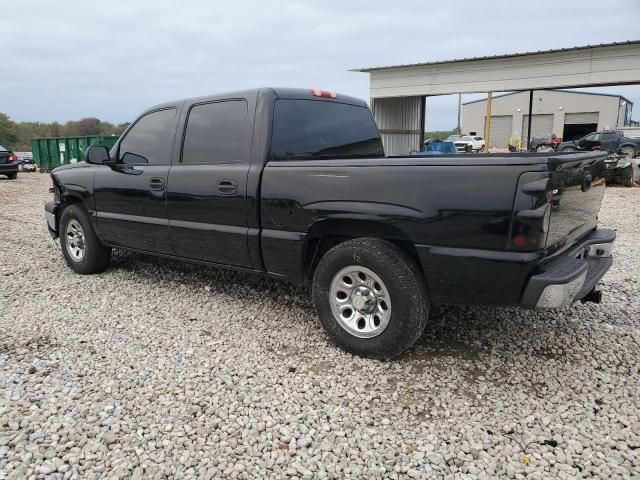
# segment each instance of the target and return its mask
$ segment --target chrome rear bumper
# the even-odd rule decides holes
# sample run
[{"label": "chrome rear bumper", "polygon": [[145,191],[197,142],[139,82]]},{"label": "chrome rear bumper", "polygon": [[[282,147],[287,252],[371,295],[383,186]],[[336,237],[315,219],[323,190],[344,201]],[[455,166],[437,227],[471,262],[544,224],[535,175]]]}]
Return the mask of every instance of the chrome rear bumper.
[{"label": "chrome rear bumper", "polygon": [[582,299],[592,292],[613,263],[612,250],[616,234],[614,230],[595,230],[571,249],[540,267],[540,272],[534,275],[529,279],[522,298],[522,305],[539,308],[558,308]]}]

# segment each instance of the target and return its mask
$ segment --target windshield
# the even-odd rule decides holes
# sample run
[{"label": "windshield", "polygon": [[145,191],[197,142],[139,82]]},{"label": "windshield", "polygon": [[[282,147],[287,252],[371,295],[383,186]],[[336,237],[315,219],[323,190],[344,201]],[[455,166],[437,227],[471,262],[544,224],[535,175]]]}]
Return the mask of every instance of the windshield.
[{"label": "windshield", "polygon": [[465,141],[472,141],[473,139],[473,137],[471,136],[463,136],[458,140]]},{"label": "windshield", "polygon": [[384,155],[382,143],[371,112],[365,107],[326,101],[302,100],[278,100],[275,105],[271,152],[272,159],[359,158],[380,157]]}]

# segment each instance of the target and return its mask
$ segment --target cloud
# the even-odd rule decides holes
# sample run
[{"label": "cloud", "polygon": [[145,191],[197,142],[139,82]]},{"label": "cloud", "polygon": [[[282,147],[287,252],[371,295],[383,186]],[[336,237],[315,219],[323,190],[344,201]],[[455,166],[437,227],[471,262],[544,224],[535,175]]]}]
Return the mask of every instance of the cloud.
[{"label": "cloud", "polygon": [[[16,120],[64,121],[90,115],[116,122],[130,120],[148,106],[168,100],[259,86],[319,87],[368,99],[368,75],[347,71],[354,67],[410,63],[627,40],[630,31],[635,33],[640,6],[634,0],[611,0],[605,8],[596,1],[478,2],[449,1],[445,3],[399,0],[394,2],[364,1],[219,1],[191,0],[187,2],[160,0],[93,2],[66,0],[51,2],[24,0],[3,5],[0,20],[0,109]],[[430,100],[427,121],[434,128],[449,128],[455,124],[455,96]],[[640,105],[640,87],[625,87],[625,95]]]}]

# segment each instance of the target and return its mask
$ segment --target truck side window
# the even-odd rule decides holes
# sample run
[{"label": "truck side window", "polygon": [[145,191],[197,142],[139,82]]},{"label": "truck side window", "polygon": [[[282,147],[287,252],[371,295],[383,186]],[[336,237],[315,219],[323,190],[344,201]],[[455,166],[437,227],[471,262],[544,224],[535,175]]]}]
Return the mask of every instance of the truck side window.
[{"label": "truck side window", "polygon": [[144,164],[165,165],[169,163],[171,146],[174,133],[175,108],[171,108],[148,113],[140,118],[129,131],[119,145],[118,162],[126,164]]},{"label": "truck side window", "polygon": [[197,105],[191,108],[188,116],[182,154],[182,164],[221,164],[243,162],[248,162],[250,154],[250,148],[248,134],[248,108],[245,100],[230,100]]}]

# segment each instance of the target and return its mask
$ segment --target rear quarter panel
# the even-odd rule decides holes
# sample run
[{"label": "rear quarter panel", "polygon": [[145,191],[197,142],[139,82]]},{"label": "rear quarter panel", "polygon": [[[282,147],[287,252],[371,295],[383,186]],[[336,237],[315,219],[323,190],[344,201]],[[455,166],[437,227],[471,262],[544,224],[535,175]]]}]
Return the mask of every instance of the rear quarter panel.
[{"label": "rear quarter panel", "polygon": [[306,238],[311,228],[319,222],[335,219],[345,219],[378,222],[392,227],[417,247],[444,247],[504,251],[507,246],[515,188],[519,175],[525,171],[545,169],[545,165],[527,164],[512,165],[504,162],[488,165],[485,160],[481,162],[466,161],[458,164],[437,159],[414,160],[376,159],[352,162],[326,160],[302,162],[271,162],[264,168],[261,193],[262,249],[265,267],[271,274],[296,279],[302,275]]}]

